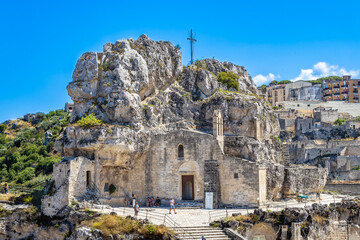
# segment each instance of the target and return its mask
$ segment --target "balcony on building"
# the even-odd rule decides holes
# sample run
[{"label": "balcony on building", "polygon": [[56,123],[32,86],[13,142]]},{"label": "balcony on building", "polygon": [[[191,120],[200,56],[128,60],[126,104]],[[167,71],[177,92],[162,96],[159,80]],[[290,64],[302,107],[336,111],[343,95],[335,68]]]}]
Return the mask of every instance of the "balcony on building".
[{"label": "balcony on building", "polygon": [[340,88],[340,85],[338,83],[337,85],[333,85],[333,88]]}]

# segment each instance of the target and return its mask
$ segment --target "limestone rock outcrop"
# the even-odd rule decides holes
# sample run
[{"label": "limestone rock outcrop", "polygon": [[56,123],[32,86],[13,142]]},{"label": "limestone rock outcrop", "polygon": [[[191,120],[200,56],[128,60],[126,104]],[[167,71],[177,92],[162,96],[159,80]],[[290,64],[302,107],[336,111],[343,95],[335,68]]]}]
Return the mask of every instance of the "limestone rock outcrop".
[{"label": "limestone rock outcrop", "polygon": [[[257,96],[257,90],[255,85],[245,68],[228,62],[223,62],[213,59],[203,59],[187,67],[182,67],[180,50],[169,42],[157,41],[150,40],[145,34],[136,39],[120,40],[114,44],[106,43],[102,53],[89,52],[82,55],[76,65],[73,75],[73,80],[67,87],[69,94],[74,102],[74,108],[71,119],[73,123],[87,114],[93,114],[107,124],[96,129],[84,130],[74,126],[68,127],[61,139],[56,145],[58,150],[63,152],[66,156],[81,155],[93,157],[95,148],[114,148],[124,149],[125,154],[134,158],[145,151],[151,135],[178,129],[199,129],[211,131],[212,121],[212,113],[216,110],[220,109],[224,117],[224,133],[243,136],[253,143],[250,145],[244,142],[249,152],[246,158],[264,163],[274,161],[278,159],[276,151],[271,145],[273,135],[278,135],[279,127],[276,118],[271,109],[263,99]],[[238,91],[219,82],[216,76],[222,72],[232,72],[236,74],[239,85]],[[134,143],[129,150],[129,143]]]}]

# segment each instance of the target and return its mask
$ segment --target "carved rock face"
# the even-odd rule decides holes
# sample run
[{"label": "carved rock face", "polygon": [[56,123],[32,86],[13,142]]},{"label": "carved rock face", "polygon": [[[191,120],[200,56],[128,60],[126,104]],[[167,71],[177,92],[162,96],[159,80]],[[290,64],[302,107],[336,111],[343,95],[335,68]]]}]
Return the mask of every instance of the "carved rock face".
[{"label": "carved rock face", "polygon": [[112,123],[129,123],[134,124],[138,123],[141,118],[142,112],[141,100],[173,82],[180,73],[181,69],[181,52],[169,42],[156,42],[149,39],[144,35],[135,41],[131,40],[124,40],[118,41],[114,44],[105,44],[103,53],[93,53],[91,52],[83,54],[77,63],[73,75],[73,81],[67,87],[70,96],[74,102],[74,110],[72,116],[72,121],[76,120],[88,113],[93,113],[104,121]]},{"label": "carved rock face", "polygon": [[[116,142],[105,139],[111,139],[107,133],[104,140],[99,140],[97,136],[85,137],[83,131],[75,127],[69,128],[63,139],[67,140],[63,144],[64,152],[69,156],[73,154],[84,154],[91,157],[96,149],[105,144],[116,146],[107,148],[109,153],[117,148],[122,149],[130,156],[135,153],[143,153],[146,149],[146,143],[150,140],[141,137],[142,144],[137,144],[125,151],[123,139],[132,139],[128,142],[141,141],[134,136],[143,134],[147,136],[183,129],[193,129],[194,125],[211,129],[214,110],[220,110],[224,120],[224,129],[226,133],[254,138],[261,137],[252,141],[245,147],[229,150],[234,153],[243,152],[241,156],[254,161],[262,162],[276,161],[276,152],[269,142],[262,142],[262,138],[271,141],[270,137],[277,134],[279,127],[275,117],[263,99],[256,96],[257,90],[251,78],[244,67],[238,66],[228,62],[223,62],[213,59],[204,59],[191,66],[183,67],[181,61],[181,52],[169,42],[150,40],[147,36],[143,35],[136,40],[120,40],[114,44],[108,43],[104,45],[103,52],[99,53],[92,52],[83,54],[77,63],[73,75],[73,81],[67,87],[69,94],[74,101],[74,105],[71,121],[75,122],[85,115],[93,113],[98,118],[111,125],[129,126],[128,131],[122,131]],[[239,92],[233,92],[217,80],[217,75],[221,72],[233,72],[237,75],[239,84]]]}]

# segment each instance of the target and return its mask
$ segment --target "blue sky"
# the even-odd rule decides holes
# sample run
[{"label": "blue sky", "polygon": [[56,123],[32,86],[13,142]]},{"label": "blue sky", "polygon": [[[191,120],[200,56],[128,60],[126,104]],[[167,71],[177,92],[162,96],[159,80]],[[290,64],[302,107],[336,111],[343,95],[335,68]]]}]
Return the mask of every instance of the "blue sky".
[{"label": "blue sky", "polygon": [[227,60],[246,67],[251,76],[260,84],[276,79],[310,79],[328,75],[352,74],[354,78],[360,76],[360,18],[358,13],[360,1],[209,1],[63,1],[1,1],[0,6],[0,66],[1,72],[0,121],[19,117],[27,113],[63,108],[66,101],[72,101],[67,94],[66,87],[69,82],[76,62],[82,53],[89,51],[102,51],[102,47],[105,43],[127,38],[136,38],[145,32],[153,40],[168,40],[183,47],[183,64],[187,65],[190,59],[189,43],[186,39],[192,27],[198,41],[195,45],[194,59],[210,58],[214,57],[222,61]]}]

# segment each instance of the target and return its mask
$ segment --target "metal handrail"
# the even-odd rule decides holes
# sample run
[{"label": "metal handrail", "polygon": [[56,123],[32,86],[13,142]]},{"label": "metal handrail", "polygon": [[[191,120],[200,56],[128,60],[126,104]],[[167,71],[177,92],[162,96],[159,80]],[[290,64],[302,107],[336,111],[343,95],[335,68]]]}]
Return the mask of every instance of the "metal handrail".
[{"label": "metal handrail", "polygon": [[195,238],[192,234],[187,231],[172,219],[168,216],[170,214],[165,214],[164,219],[164,225],[166,225],[166,222],[169,222],[169,224],[173,224],[173,227],[181,230],[181,234],[186,236],[188,240],[189,238],[191,239],[198,239],[196,238]]},{"label": "metal handrail", "polygon": [[[163,225],[179,229],[180,230],[179,232],[184,235],[191,239],[197,239],[193,236],[176,222],[168,216],[170,215],[168,214],[164,214],[155,212],[151,212],[147,208],[146,211],[140,211],[137,216],[143,217],[147,220],[152,219],[156,220],[160,222],[163,222]],[[122,209],[118,209],[112,208],[112,212],[117,212],[121,214],[125,217],[127,215],[133,215],[134,213],[132,209],[131,211],[131,207],[123,207]],[[105,205],[100,204],[102,211],[104,206]]]}]

